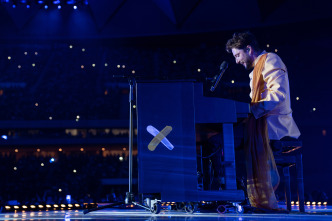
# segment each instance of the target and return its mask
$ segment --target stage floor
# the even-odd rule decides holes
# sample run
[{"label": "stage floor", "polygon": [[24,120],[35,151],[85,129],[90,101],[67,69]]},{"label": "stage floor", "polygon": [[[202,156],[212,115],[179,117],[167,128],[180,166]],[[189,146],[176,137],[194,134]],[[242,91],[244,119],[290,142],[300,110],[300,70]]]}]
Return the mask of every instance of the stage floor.
[{"label": "stage floor", "polygon": [[300,214],[294,206],[294,211],[289,214],[238,214],[234,213],[220,214],[216,212],[198,212],[193,214],[189,214],[184,212],[170,211],[163,211],[159,214],[151,214],[151,213],[141,209],[106,209],[89,213],[84,215],[82,210],[74,210],[70,211],[66,210],[58,211],[23,212],[16,212],[0,213],[0,220],[31,220],[29,221],[38,220],[63,220],[67,221],[84,220],[127,220],[129,221],[134,220],[138,221],[140,220],[145,221],[172,220],[181,221],[220,220],[242,221],[265,220],[273,221],[288,220],[286,221],[299,220],[317,221],[324,220],[332,220],[332,206],[316,207],[306,206],[306,214]]}]

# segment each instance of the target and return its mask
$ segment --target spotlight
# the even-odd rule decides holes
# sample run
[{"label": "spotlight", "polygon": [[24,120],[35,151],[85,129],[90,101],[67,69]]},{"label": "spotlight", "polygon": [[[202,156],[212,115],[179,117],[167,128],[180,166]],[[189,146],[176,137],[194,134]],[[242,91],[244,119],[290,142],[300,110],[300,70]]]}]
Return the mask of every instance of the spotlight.
[{"label": "spotlight", "polygon": [[52,4],[60,4],[60,0],[56,0],[52,2],[54,3]]},{"label": "spotlight", "polygon": [[58,9],[61,9],[61,5],[58,5]]},{"label": "spotlight", "polygon": [[39,0],[38,3],[39,4],[43,4],[45,2],[43,0]]},{"label": "spotlight", "polygon": [[28,8],[30,8],[30,5],[25,6]]},{"label": "spotlight", "polygon": [[77,8],[76,4],[75,6],[74,4],[73,9],[76,10]]},{"label": "spotlight", "polygon": [[48,5],[45,5],[44,8],[47,9],[48,9]]},{"label": "spotlight", "polygon": [[1,138],[5,140],[9,139],[8,138],[7,135],[2,135]]},{"label": "spotlight", "polygon": [[14,4],[11,6],[14,8],[16,8],[16,5]]}]

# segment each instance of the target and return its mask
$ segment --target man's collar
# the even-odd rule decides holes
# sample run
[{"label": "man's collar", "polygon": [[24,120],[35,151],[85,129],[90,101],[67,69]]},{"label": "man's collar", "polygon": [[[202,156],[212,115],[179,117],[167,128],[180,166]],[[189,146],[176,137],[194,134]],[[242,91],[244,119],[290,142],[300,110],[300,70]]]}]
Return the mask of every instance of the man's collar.
[{"label": "man's collar", "polygon": [[259,56],[255,59],[254,64],[256,65],[261,55],[266,54],[267,53],[264,49]]}]

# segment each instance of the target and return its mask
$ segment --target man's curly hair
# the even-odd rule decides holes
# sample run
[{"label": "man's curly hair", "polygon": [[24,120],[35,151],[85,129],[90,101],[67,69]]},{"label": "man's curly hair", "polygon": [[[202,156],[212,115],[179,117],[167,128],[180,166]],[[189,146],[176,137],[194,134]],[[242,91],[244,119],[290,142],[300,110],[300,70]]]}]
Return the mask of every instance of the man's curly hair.
[{"label": "man's curly hair", "polygon": [[227,41],[226,46],[226,51],[229,53],[231,53],[233,48],[238,49],[244,49],[249,45],[256,51],[260,51],[260,48],[258,42],[253,34],[249,32],[244,32],[240,33],[234,33],[232,38]]}]

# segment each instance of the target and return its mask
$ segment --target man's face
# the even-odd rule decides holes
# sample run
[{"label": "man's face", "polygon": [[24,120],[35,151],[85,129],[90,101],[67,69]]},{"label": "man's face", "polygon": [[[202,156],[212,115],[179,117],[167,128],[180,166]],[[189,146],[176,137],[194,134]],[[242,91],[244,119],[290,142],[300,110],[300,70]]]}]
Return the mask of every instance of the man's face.
[{"label": "man's face", "polygon": [[253,68],[254,66],[254,59],[250,54],[250,48],[249,50],[245,49],[239,49],[233,48],[232,51],[232,53],[235,58],[237,64],[241,64],[246,68],[244,69],[249,70]]}]

